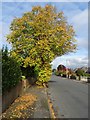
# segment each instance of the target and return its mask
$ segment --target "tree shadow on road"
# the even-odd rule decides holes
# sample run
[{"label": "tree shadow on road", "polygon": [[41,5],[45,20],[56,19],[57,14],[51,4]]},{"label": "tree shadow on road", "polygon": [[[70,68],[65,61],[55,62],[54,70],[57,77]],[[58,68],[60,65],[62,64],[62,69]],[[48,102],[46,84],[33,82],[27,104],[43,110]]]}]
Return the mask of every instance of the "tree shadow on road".
[{"label": "tree shadow on road", "polygon": [[57,81],[50,80],[49,83],[52,83]]}]

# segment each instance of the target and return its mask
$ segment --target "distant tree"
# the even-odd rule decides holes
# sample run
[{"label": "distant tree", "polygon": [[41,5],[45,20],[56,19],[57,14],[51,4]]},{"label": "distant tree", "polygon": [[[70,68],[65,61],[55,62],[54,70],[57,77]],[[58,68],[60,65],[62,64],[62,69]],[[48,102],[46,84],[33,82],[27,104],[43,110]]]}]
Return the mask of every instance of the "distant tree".
[{"label": "distant tree", "polygon": [[51,63],[53,59],[57,56],[61,56],[70,52],[74,52],[76,48],[75,32],[74,31],[73,26],[69,25],[67,22],[67,21],[62,12],[57,13],[55,7],[48,5],[44,6],[46,7],[36,6],[33,7],[31,12],[24,13],[24,15],[20,18],[15,18],[11,24],[10,29],[11,29],[11,33],[8,35],[7,39],[11,44],[12,42],[12,54],[14,57],[15,55],[17,59],[21,64],[21,65],[25,67],[30,66],[34,66],[37,72],[38,70],[37,84],[41,83],[46,82],[50,79],[51,72],[52,72],[50,63]]},{"label": "distant tree", "polygon": [[52,69],[52,72],[55,72],[56,70],[57,69]]}]

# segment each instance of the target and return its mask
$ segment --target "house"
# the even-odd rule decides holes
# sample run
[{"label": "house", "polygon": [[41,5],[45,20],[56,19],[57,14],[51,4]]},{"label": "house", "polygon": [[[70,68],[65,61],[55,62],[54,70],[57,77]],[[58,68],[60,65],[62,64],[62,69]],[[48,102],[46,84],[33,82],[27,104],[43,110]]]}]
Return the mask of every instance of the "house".
[{"label": "house", "polygon": [[68,68],[67,69],[64,65],[60,64],[57,68],[57,72],[58,71],[60,76],[65,76],[63,77],[71,78],[71,76],[74,76],[74,79],[76,77],[75,73],[72,69]]},{"label": "house", "polygon": [[60,64],[57,68],[58,71],[66,71],[66,67],[64,65]]}]

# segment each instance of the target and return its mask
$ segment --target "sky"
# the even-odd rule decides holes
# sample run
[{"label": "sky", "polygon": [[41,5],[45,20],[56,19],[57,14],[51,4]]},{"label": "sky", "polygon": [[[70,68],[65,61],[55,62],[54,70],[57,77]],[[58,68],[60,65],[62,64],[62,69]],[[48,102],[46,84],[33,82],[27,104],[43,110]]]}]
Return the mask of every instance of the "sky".
[{"label": "sky", "polygon": [[[19,2],[14,1],[16,0],[8,0],[8,2],[5,1],[7,0],[3,0],[2,4],[1,2],[0,4],[0,8],[3,8],[1,9],[0,10],[0,14],[3,14],[1,15],[0,16],[0,25],[2,25],[2,28],[0,28],[0,33],[3,33],[1,34],[0,35],[0,39],[2,39],[2,41],[0,41],[0,46],[1,48],[3,44],[6,45],[7,43],[8,48],[11,49],[11,45],[6,42],[6,35],[10,33],[10,32],[9,28],[12,21],[15,17],[22,17],[23,13],[26,12],[31,11],[32,7],[32,6],[39,5],[43,6],[43,8],[46,4],[50,4],[53,5],[57,8],[57,12],[62,11],[64,12],[64,16],[66,17],[69,24],[73,25],[74,29],[76,33],[75,39],[76,38],[77,40],[77,49],[75,53],[70,53],[66,55],[60,56],[59,56],[53,60],[51,64],[52,64],[52,68],[57,68],[58,65],[61,64],[65,65],[66,67],[73,68],[85,66],[89,65],[88,64],[88,1],[86,0],[78,0],[78,2],[76,2],[73,0],[65,0],[58,2],[51,1],[49,0],[51,2],[31,2],[28,0],[26,1],[28,2],[24,2],[26,0],[22,0],[23,2],[22,2],[19,0],[18,0]],[[36,1],[38,0],[34,0]]]}]

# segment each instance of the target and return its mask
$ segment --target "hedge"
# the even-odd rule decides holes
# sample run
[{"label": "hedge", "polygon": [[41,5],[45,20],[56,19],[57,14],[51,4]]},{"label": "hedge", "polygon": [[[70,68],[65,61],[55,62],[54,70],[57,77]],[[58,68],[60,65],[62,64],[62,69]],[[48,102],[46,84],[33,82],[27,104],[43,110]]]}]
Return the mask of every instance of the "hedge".
[{"label": "hedge", "polygon": [[3,47],[2,52],[2,92],[4,92],[11,89],[12,87],[16,86],[16,85],[21,79],[21,70],[19,65],[15,59],[16,58],[11,57],[8,52],[7,48],[4,49]]}]

